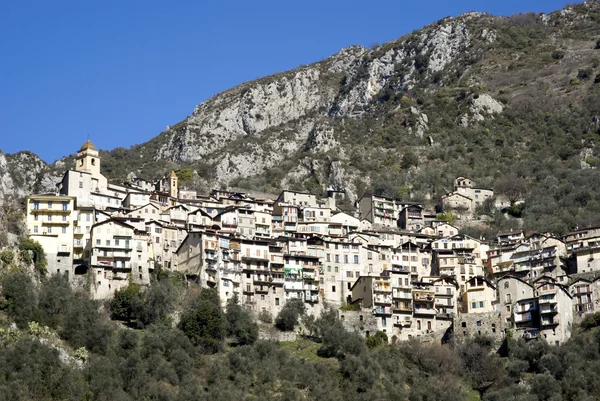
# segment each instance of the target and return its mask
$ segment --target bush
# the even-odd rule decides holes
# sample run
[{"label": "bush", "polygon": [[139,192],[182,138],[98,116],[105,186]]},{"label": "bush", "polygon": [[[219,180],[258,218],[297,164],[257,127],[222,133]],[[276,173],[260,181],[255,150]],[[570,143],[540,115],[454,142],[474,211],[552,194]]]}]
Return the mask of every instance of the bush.
[{"label": "bush", "polygon": [[[47,274],[47,262],[44,251],[42,245],[38,242],[30,238],[22,238],[19,244],[19,249],[21,256],[22,260],[28,263],[33,262],[35,267],[36,271],[42,275]],[[30,256],[30,251],[32,252],[32,256]]]},{"label": "bush", "polygon": [[266,310],[264,310],[259,313],[258,318],[260,321],[266,324],[272,324],[273,322],[273,318],[272,314],[268,311]]},{"label": "bush", "polygon": [[374,335],[367,338],[366,340],[366,344],[368,348],[372,349],[383,345],[388,343],[388,338],[387,334],[381,331],[377,331]]},{"label": "bush", "polygon": [[297,298],[295,298],[287,301],[283,308],[277,316],[275,321],[275,325],[279,330],[284,331],[293,331],[298,322],[299,317],[304,314],[305,310],[304,304],[302,300]]},{"label": "bush", "polygon": [[227,331],[227,335],[234,338],[238,345],[246,345],[253,344],[258,338],[258,326],[253,321],[249,312],[240,306],[237,294],[228,300],[226,311]]},{"label": "bush", "polygon": [[142,298],[142,294],[140,285],[130,282],[128,286],[115,291],[114,296],[110,302],[111,317],[112,319],[121,320],[129,322],[139,319],[144,315],[144,306]]},{"label": "bush", "polygon": [[552,58],[556,60],[558,60],[563,59],[565,55],[564,51],[560,50],[554,50],[552,53]]},{"label": "bush", "polygon": [[580,325],[580,327],[584,330],[589,330],[595,327],[596,327],[600,326],[600,312],[595,312],[597,313],[588,314],[584,317]]},{"label": "bush", "polygon": [[2,289],[3,299],[0,305],[1,309],[5,310],[8,314],[16,323],[18,327],[23,328],[27,327],[27,323],[33,318],[37,307],[37,298],[34,285],[30,277],[26,273],[18,271],[14,271],[9,273],[2,278]]},{"label": "bush", "polygon": [[182,314],[179,327],[194,345],[198,346],[206,353],[215,353],[222,350],[226,331],[226,321],[223,313],[221,309],[218,295],[216,291],[212,289],[203,289],[198,299],[192,303],[190,307]]},{"label": "bush", "polygon": [[14,261],[14,254],[12,250],[7,249],[1,252],[0,253],[0,260],[1,264],[0,267],[5,268],[11,267],[13,265]]}]

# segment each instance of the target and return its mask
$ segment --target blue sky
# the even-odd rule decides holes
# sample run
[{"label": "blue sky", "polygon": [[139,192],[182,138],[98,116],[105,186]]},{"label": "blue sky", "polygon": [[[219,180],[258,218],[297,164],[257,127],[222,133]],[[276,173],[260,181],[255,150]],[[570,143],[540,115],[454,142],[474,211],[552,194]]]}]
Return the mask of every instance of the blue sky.
[{"label": "blue sky", "polygon": [[446,16],[454,16],[469,11],[483,11],[498,15],[508,15],[526,11],[547,12],[565,7],[568,1],[548,0],[515,1],[447,0],[412,1],[386,0],[371,2],[347,0],[261,1],[160,1],[2,0],[0,5],[0,149],[6,154],[28,149],[49,162],[75,151],[89,137],[99,148],[108,149],[145,142],[189,115],[197,104],[239,83],[321,60],[347,46],[357,44],[367,46],[392,40]]}]

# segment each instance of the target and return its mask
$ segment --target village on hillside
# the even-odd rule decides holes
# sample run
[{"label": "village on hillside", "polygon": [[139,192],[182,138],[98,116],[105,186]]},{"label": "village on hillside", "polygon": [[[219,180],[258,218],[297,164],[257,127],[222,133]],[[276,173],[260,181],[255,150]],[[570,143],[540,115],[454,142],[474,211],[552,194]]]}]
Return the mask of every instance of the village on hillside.
[{"label": "village on hillside", "polygon": [[[309,314],[319,314],[327,307],[337,307],[341,318],[366,337],[380,330],[396,340],[441,338],[452,327],[455,338],[485,334],[501,340],[509,332],[526,339],[541,337],[554,346],[569,339],[573,325],[585,314],[600,310],[600,227],[585,228],[558,238],[548,233],[525,236],[521,231],[500,233],[493,242],[460,234],[458,228],[417,204],[364,193],[352,209],[335,206],[345,194],[330,189],[324,199],[309,193],[283,191],[276,199],[256,198],[243,193],[214,190],[207,196],[200,196],[194,191],[179,189],[176,172],[155,183],[137,178],[123,185],[110,184],[100,171],[101,161],[96,147],[88,139],[77,153],[75,168],[66,172],[55,193],[33,195],[26,198],[26,223],[29,236],[41,244],[46,253],[48,274],[66,274],[71,281],[89,280],[93,298],[106,299],[131,281],[149,286],[152,274],[159,269],[184,275],[188,281],[217,290],[223,305],[236,294],[243,305],[257,314],[268,313],[275,316],[289,299],[302,299]],[[444,210],[468,217],[494,193],[489,189],[479,188],[468,178],[458,177],[453,191],[443,197]]]}]

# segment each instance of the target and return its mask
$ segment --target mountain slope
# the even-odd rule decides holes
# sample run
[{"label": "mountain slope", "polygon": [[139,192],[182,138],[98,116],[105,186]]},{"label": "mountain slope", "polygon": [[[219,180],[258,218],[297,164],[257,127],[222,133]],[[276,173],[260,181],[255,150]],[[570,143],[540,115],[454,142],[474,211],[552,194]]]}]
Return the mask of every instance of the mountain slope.
[{"label": "mountain slope", "polygon": [[[280,74],[245,83],[220,94],[197,106],[191,115],[147,143],[102,154],[104,171],[110,177],[123,179],[130,173],[153,179],[170,168],[193,167],[198,173],[193,185],[201,189],[217,186],[231,186],[275,192],[285,187],[319,192],[330,186],[346,192],[352,200],[368,189],[384,195],[437,203],[442,194],[451,188],[454,177],[462,175],[474,178],[479,186],[506,188],[506,180],[523,177],[527,185],[523,214],[526,229],[562,232],[573,227],[596,222],[600,213],[600,175],[595,168],[600,156],[598,151],[600,106],[600,50],[596,44],[600,36],[600,4],[596,1],[589,1],[546,15],[522,14],[507,18],[474,13],[444,19],[377,48],[350,47],[323,61]],[[497,215],[496,228],[508,227],[519,222]]]}]

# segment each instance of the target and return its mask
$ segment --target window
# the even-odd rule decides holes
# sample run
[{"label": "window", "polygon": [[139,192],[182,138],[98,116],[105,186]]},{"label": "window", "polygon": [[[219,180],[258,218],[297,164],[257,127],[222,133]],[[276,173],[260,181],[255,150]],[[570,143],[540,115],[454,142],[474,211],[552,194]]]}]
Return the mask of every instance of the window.
[{"label": "window", "polygon": [[106,240],[105,244],[106,242],[106,246],[110,246],[111,241],[110,240]]},{"label": "window", "polygon": [[358,264],[359,262],[359,257],[358,255],[354,255],[354,264]]},{"label": "window", "polygon": [[33,204],[33,210],[39,210],[39,205],[40,205],[38,201],[34,201]]},{"label": "window", "polygon": [[67,220],[67,216],[65,215],[62,216],[62,221],[66,222]]},{"label": "window", "polygon": [[332,287],[332,292],[335,293],[336,291],[336,286],[332,286],[331,289]]},{"label": "window", "polygon": [[479,308],[484,308],[484,301],[480,301],[479,304]]},{"label": "window", "polygon": [[472,302],[471,304],[471,308],[474,309],[478,308],[477,307],[477,302]]},{"label": "window", "polygon": [[326,261],[329,262],[331,261],[331,256],[330,254],[326,254]]},{"label": "window", "polygon": [[421,321],[419,320],[417,320],[417,330],[421,330]]},{"label": "window", "polygon": [[67,202],[63,202],[62,205],[62,210],[66,211],[67,209],[68,211],[68,204]]},{"label": "window", "polygon": [[481,327],[482,323],[481,321],[476,321],[476,325],[477,327]]},{"label": "window", "polygon": [[36,212],[34,215],[34,220],[37,221],[38,221],[39,217],[39,216]]},{"label": "window", "polygon": [[353,277],[353,273],[352,271],[348,271],[347,270],[346,275],[348,278],[352,278]]},{"label": "window", "polygon": [[335,260],[334,258],[335,262],[335,263],[339,263],[339,255],[335,255]]},{"label": "window", "polygon": [[504,286],[505,289],[509,288],[509,282],[507,281],[505,281]]},{"label": "window", "polygon": [[52,209],[53,203],[54,202],[49,201],[48,204],[48,209]]},{"label": "window", "polygon": [[505,294],[505,301],[506,303],[510,303],[511,301],[511,294]]},{"label": "window", "polygon": [[65,234],[66,234],[67,230],[66,231],[66,227],[62,227],[62,233]]},{"label": "window", "polygon": [[101,240],[99,239],[96,240],[96,245],[99,246],[101,245]]},{"label": "window", "polygon": [[349,263],[348,256],[349,255],[344,255],[344,263],[347,264]]},{"label": "window", "polygon": [[47,217],[47,221],[52,221],[52,215],[48,215]]},{"label": "window", "polygon": [[279,306],[280,303],[279,298],[275,298],[275,305],[278,306]]},{"label": "window", "polygon": [[38,226],[34,226],[34,233],[38,233]]}]

